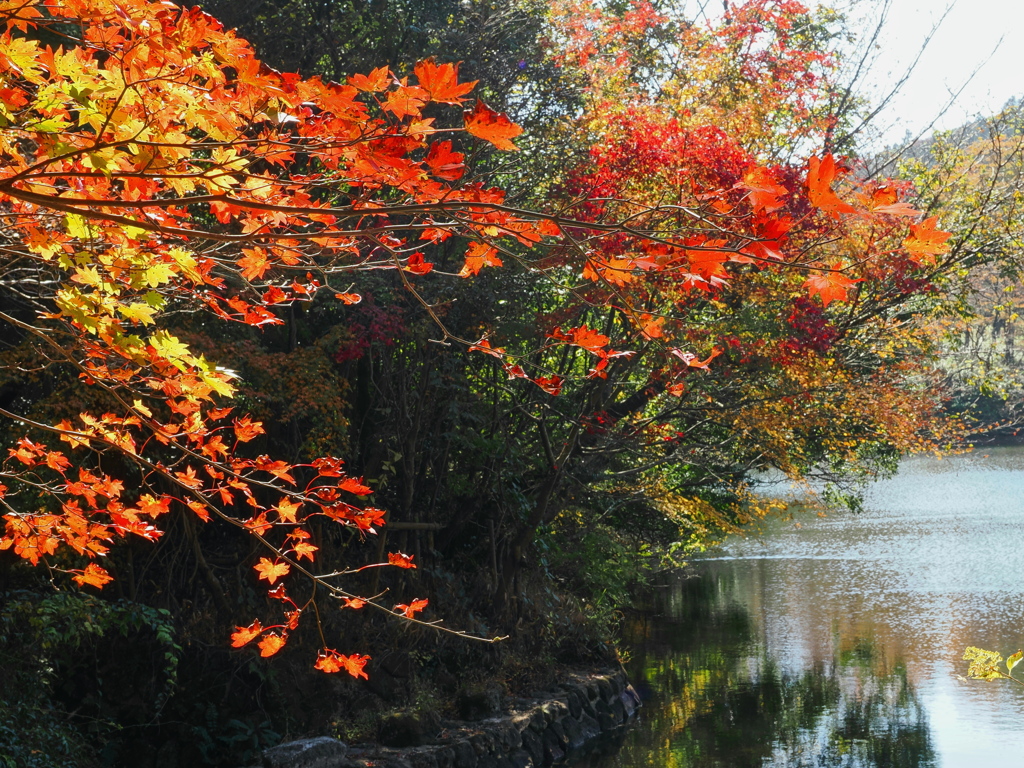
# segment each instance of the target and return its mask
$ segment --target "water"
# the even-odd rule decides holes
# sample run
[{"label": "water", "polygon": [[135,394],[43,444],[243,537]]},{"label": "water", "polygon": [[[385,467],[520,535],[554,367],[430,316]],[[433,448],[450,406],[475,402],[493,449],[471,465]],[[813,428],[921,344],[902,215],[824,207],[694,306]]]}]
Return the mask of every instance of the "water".
[{"label": "water", "polygon": [[696,577],[676,579],[657,592],[656,609],[630,622],[627,631],[633,657],[628,666],[635,685],[648,700],[640,724],[619,751],[589,763],[590,768],[819,768],[1019,768],[1024,765],[1024,687],[1005,682],[958,681],[966,671],[962,650],[971,644],[1009,654],[1024,645],[1024,451],[1015,448],[940,460],[930,458],[908,461],[897,477],[872,487],[863,514],[809,515],[771,525],[763,537],[736,538],[695,569]]}]

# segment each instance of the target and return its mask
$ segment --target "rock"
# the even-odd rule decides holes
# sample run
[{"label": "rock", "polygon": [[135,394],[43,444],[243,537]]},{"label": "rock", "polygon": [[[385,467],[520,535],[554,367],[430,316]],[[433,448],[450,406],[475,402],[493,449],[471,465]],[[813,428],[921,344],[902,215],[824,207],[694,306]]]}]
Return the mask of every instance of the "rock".
[{"label": "rock", "polygon": [[439,716],[432,712],[422,712],[406,711],[393,714],[384,718],[380,724],[379,741],[386,746],[393,747],[413,747],[432,743],[439,731],[441,726]]},{"label": "rock", "polygon": [[471,743],[465,740],[461,740],[452,745],[452,750],[454,753],[454,763],[457,768],[476,768],[478,760],[476,751]]},{"label": "rock", "polygon": [[510,755],[510,760],[514,768],[534,768],[535,765],[531,755],[522,749],[518,749]]},{"label": "rock", "polygon": [[564,751],[568,742],[565,732],[560,721],[556,720],[550,723],[545,733],[549,732],[553,734],[557,740],[559,745]]},{"label": "rock", "polygon": [[477,755],[482,756],[489,754],[494,749],[494,741],[492,735],[486,731],[479,731],[469,735],[469,741]]},{"label": "rock", "polygon": [[437,758],[435,753],[431,751],[424,751],[420,752],[412,752],[407,755],[412,768],[439,768]]},{"label": "rock", "polygon": [[561,762],[565,757],[565,753],[556,735],[550,729],[544,731],[542,742],[544,757],[544,764],[549,766],[555,763]]},{"label": "rock", "polygon": [[457,697],[457,705],[460,718],[469,721],[477,721],[498,716],[502,713],[501,704],[502,692],[500,686],[493,684],[484,684],[464,688]]},{"label": "rock", "polygon": [[569,713],[572,718],[579,718],[582,711],[582,698],[585,698],[575,687],[567,689],[567,704],[569,709]]},{"label": "rock", "polygon": [[568,715],[570,711],[568,707],[564,702],[557,700],[552,700],[543,704],[541,708],[544,713],[546,721],[549,723],[556,722]]},{"label": "rock", "polygon": [[628,718],[625,708],[624,703],[620,698],[616,698],[611,705],[612,714],[618,724],[624,723]]},{"label": "rock", "polygon": [[630,686],[621,693],[619,698],[625,712],[627,720],[634,716],[639,705],[639,700],[631,686]]},{"label": "rock", "polygon": [[566,718],[561,724],[565,734],[567,745],[567,751],[571,752],[580,749],[586,742],[581,725],[576,719],[570,718]]},{"label": "rock", "polygon": [[586,713],[583,713],[580,719],[580,727],[585,741],[588,741],[601,735],[601,727],[597,720]]},{"label": "rock", "polygon": [[538,733],[532,730],[527,730],[522,733],[522,747],[530,756],[535,766],[539,767],[543,765],[544,753],[542,742]]},{"label": "rock", "polygon": [[318,737],[289,742],[264,750],[263,755],[263,768],[340,768],[346,761],[348,746],[339,740],[328,737]]}]

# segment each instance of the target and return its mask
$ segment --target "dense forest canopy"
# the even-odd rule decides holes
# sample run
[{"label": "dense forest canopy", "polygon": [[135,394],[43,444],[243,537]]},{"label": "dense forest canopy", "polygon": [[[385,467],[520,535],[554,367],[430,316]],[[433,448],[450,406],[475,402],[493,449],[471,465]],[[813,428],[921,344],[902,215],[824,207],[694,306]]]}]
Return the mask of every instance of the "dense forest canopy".
[{"label": "dense forest canopy", "polygon": [[[373,658],[395,646],[421,650],[436,665],[480,653],[461,632],[579,658],[578,618],[606,627],[638,561],[702,548],[775,508],[752,493],[751,480],[769,469],[824,486],[827,498],[855,504],[857,483],[893,468],[899,455],[949,445],[965,433],[937,364],[943,321],[963,311],[973,275],[1009,274],[1012,248],[977,248],[975,230],[947,232],[951,210],[972,210],[960,155],[887,179],[867,174],[853,144],[863,108],[843,77],[843,17],[783,0],[737,2],[714,24],[688,18],[670,2],[208,2],[203,10],[137,0],[19,0],[0,4],[0,137],[4,250],[0,251],[0,414],[7,455],[0,467],[0,586],[5,592],[0,641],[19,661],[0,687],[0,728],[73,697],[86,698],[82,718],[137,726],[152,742],[197,732],[195,700],[211,702],[213,723],[248,722],[246,749],[275,739],[245,708],[298,731],[326,725],[276,682],[274,706],[255,703],[275,661],[300,677],[315,668],[373,682]],[[100,729],[114,763],[138,760],[130,739]],[[207,727],[205,762],[234,758]],[[27,755],[44,718],[17,725]],[[71,724],[62,747],[72,765],[80,735]],[[1009,202],[1001,208],[1010,243],[1018,230]],[[139,662],[112,672],[115,652]],[[1003,164],[991,189],[1010,189]],[[23,649],[44,636],[43,657]]]}]

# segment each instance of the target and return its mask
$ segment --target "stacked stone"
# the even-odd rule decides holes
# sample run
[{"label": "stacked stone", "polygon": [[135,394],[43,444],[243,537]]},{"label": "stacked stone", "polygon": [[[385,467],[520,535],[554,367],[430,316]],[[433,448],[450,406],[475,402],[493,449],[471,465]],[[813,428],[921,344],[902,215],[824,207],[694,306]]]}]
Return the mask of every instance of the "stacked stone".
[{"label": "stacked stone", "polygon": [[538,695],[534,698],[514,700],[511,713],[487,718],[475,723],[449,722],[438,738],[423,737],[436,743],[398,748],[349,749],[340,741],[323,738],[293,742],[264,751],[264,768],[442,768],[545,768],[560,763],[601,737],[614,734],[635,718],[641,701],[622,670],[580,677],[561,684],[560,690]]}]

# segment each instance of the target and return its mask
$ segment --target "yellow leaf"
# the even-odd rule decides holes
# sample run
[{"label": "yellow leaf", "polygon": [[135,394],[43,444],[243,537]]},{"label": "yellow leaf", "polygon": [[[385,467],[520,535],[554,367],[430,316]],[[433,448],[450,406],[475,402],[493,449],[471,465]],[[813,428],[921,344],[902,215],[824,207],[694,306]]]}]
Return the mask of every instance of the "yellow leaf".
[{"label": "yellow leaf", "polygon": [[187,345],[183,343],[176,337],[164,330],[161,330],[149,338],[149,342],[160,355],[172,361],[185,360],[191,361],[191,356]]},{"label": "yellow leaf", "polygon": [[142,278],[144,284],[151,288],[155,288],[170,281],[176,274],[174,267],[166,263],[156,263],[144,271]]},{"label": "yellow leaf", "polygon": [[145,325],[154,324],[154,318],[155,310],[147,304],[138,302],[128,305],[122,305],[118,307],[119,313],[126,319],[141,323]]}]

